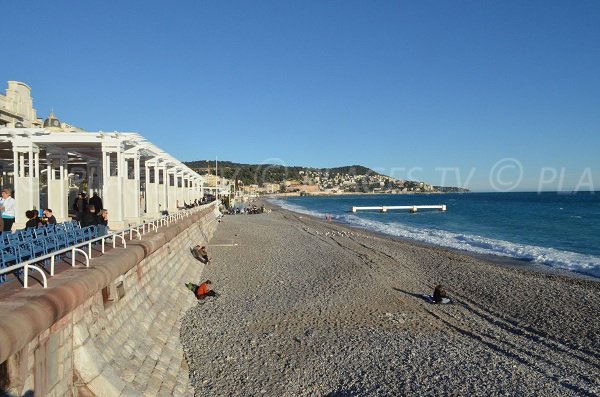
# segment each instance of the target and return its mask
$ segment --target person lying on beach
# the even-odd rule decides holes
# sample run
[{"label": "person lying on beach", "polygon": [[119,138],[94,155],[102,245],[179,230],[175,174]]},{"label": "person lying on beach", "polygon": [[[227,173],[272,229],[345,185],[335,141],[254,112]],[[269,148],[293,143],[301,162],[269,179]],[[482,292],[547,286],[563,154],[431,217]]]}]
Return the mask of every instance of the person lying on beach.
[{"label": "person lying on beach", "polygon": [[199,285],[191,283],[185,283],[186,287],[193,292],[198,300],[202,300],[209,296],[215,297],[217,296],[216,292],[208,287],[213,283],[209,280],[207,280]]},{"label": "person lying on beach", "polygon": [[196,245],[196,246],[190,249],[192,254],[196,259],[205,264],[209,264],[211,260],[212,259],[208,257],[208,254],[205,246]]},{"label": "person lying on beach", "polygon": [[433,295],[423,295],[424,299],[431,303],[443,304],[447,304],[452,303],[452,301],[448,296],[446,292],[444,287],[441,285],[437,285],[434,290]]}]

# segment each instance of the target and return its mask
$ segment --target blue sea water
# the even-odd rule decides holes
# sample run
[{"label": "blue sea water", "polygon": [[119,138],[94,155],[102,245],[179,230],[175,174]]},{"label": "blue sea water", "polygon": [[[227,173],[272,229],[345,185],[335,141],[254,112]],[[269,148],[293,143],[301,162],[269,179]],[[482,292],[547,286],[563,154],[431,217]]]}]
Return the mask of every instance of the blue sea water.
[{"label": "blue sea water", "polygon": [[[286,200],[273,200],[276,204],[293,211],[321,217],[331,215],[335,221],[390,235],[480,254],[505,256],[600,277],[600,192],[567,193],[545,192],[541,193],[477,193],[414,195],[363,195],[304,197],[290,197]],[[419,210],[415,215],[401,209],[384,213],[374,211],[352,213],[351,208],[355,206],[427,205],[429,204],[447,204],[447,211]]]}]

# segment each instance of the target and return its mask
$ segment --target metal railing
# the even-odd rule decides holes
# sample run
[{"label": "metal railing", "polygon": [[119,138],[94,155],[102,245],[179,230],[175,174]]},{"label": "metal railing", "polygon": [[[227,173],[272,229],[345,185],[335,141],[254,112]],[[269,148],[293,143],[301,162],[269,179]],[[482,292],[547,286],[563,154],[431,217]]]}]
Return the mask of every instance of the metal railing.
[{"label": "metal railing", "polygon": [[[90,259],[92,259],[92,246],[98,244],[101,246],[101,253],[105,254],[105,247],[107,240],[111,239],[113,249],[117,247],[116,242],[119,238],[122,248],[127,248],[126,237],[128,234],[129,240],[133,240],[135,236],[138,240],[142,240],[142,236],[147,233],[156,232],[161,227],[168,226],[177,221],[188,217],[197,212],[206,208],[209,204],[187,209],[181,210],[173,214],[166,215],[160,218],[149,221],[144,221],[143,223],[125,228],[119,231],[111,232],[77,244],[51,252],[47,254],[26,260],[4,268],[0,269],[0,276],[15,272],[23,269],[23,287],[28,288],[28,282],[29,274],[33,271],[39,272],[41,275],[43,287],[47,289],[48,279],[46,272],[49,272],[49,276],[54,276],[56,260],[63,256],[70,255],[71,266],[75,267],[77,262],[76,258],[76,254],[83,256],[86,268],[90,266]],[[49,271],[44,268],[49,263],[50,265]]]}]

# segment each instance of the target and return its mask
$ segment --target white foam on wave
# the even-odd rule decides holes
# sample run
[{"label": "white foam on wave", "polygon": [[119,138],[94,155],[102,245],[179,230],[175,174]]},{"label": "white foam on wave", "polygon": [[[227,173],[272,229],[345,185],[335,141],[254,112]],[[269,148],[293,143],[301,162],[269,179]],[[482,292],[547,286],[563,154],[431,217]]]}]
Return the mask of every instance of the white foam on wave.
[{"label": "white foam on wave", "polygon": [[299,213],[310,215],[315,217],[319,217],[324,218],[326,214],[325,213],[321,213],[317,211],[307,209],[298,205],[291,203],[285,200],[281,200],[269,199],[268,201],[284,209]]},{"label": "white foam on wave", "polygon": [[[380,233],[403,238],[411,239],[439,246],[472,252],[477,254],[506,256],[517,259],[522,259],[549,266],[587,274],[600,278],[600,257],[543,247],[515,243],[478,236],[433,229],[415,227],[399,223],[386,223],[362,218],[356,215],[338,215],[333,218],[352,226],[356,226]],[[322,219],[326,214],[304,208],[300,206],[281,200],[274,200],[273,203],[291,211],[311,215]]]}]

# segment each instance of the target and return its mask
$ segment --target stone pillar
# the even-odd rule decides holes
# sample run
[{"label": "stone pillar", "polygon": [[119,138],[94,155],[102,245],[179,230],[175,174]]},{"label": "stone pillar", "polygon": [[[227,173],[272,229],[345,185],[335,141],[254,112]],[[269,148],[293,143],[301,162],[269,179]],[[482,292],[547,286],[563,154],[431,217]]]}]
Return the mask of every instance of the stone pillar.
[{"label": "stone pillar", "polygon": [[40,203],[39,172],[39,148],[34,144],[27,140],[17,140],[13,145],[14,175],[14,192],[13,196],[15,199],[15,228],[19,229],[24,228],[27,219],[24,212],[33,209],[39,209]]},{"label": "stone pillar", "polygon": [[68,180],[67,153],[62,151],[55,151],[51,152],[47,152],[46,161],[47,159],[47,196],[48,208],[52,209],[53,214],[58,222],[63,222],[70,219],[68,214],[69,206],[68,197],[69,191]]}]

